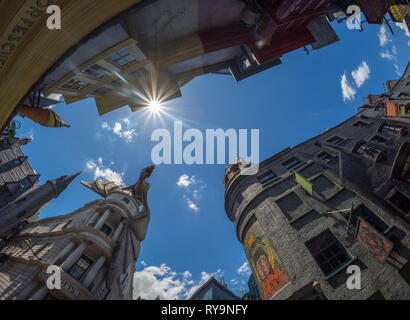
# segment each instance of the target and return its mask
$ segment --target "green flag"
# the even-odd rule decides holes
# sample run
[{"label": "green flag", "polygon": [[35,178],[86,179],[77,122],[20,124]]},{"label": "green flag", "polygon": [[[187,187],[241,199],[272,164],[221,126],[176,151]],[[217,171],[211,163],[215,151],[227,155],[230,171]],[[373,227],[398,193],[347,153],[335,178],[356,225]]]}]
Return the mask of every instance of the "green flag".
[{"label": "green flag", "polygon": [[307,180],[297,172],[295,171],[293,171],[293,174],[296,181],[299,184],[310,194],[313,195],[313,187],[312,183]]}]

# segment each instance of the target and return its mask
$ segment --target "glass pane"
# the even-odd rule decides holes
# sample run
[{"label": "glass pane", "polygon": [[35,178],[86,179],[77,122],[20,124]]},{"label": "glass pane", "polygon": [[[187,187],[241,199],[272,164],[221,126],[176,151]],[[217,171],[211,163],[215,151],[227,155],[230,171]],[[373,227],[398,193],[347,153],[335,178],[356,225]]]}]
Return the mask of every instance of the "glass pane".
[{"label": "glass pane", "polygon": [[108,58],[113,61],[114,61],[120,58],[117,54],[113,53],[115,54],[110,55]]}]

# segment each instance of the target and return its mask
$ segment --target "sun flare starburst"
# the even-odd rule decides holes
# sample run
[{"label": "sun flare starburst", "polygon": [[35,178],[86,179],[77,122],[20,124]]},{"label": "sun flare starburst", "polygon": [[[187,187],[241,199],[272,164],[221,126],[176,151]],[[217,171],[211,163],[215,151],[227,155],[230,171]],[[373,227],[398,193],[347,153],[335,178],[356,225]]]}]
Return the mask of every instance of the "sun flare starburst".
[{"label": "sun flare starburst", "polygon": [[161,103],[155,100],[151,100],[153,101],[150,101],[148,106],[149,110],[153,112],[153,113],[157,113],[161,111],[162,107]]}]

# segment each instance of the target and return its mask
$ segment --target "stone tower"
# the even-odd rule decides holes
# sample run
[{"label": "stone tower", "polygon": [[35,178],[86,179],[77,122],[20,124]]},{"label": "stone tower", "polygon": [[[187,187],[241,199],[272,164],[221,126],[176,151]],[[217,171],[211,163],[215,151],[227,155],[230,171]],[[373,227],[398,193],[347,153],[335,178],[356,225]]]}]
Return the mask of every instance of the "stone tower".
[{"label": "stone tower", "polygon": [[[229,165],[225,171],[225,209],[228,217],[235,226],[237,237],[243,246],[262,298],[266,300],[299,299],[329,299],[333,300],[360,299],[410,299],[410,185],[410,100],[401,99],[402,111],[396,116],[387,115],[388,110],[379,106],[385,102],[400,101],[385,95],[377,101],[377,106],[367,104],[359,108],[357,114],[336,126],[292,148],[288,148],[259,163],[259,172],[255,175],[241,175],[242,161]],[[361,287],[352,289],[347,286],[349,266],[361,271]],[[405,84],[410,74],[406,72]]]},{"label": "stone tower", "polygon": [[[150,217],[150,211],[147,201],[147,192],[150,184],[144,180],[152,174],[153,166],[143,170],[136,184],[123,189],[111,182],[107,183],[99,180],[83,184],[104,197],[86,204],[81,208],[71,213],[41,220],[33,223],[0,250],[0,299],[29,299],[33,300],[48,299],[93,299],[98,300],[131,299],[133,275],[140,248],[140,243],[145,237]],[[53,273],[46,270],[51,265],[61,275],[60,288],[48,289],[47,281]]]}]

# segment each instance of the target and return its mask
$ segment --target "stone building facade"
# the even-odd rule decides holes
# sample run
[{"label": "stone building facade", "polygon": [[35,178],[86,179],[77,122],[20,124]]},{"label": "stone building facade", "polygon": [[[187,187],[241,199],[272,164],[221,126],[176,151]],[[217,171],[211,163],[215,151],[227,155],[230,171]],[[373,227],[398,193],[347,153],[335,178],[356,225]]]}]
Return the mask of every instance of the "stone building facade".
[{"label": "stone building facade", "polygon": [[[227,167],[224,180],[225,188],[225,210],[236,229],[238,239],[242,243],[263,299],[410,299],[410,239],[409,235],[410,211],[409,164],[410,157],[409,118],[405,115],[392,117],[386,115],[378,100],[375,105],[363,105],[356,115],[319,135],[292,148],[287,148],[260,163],[258,175],[241,175],[240,170],[248,167],[242,160]],[[359,266],[361,273],[361,289],[348,289],[346,284],[349,276],[347,270],[351,265]],[[409,106],[409,101],[400,100],[404,106]],[[389,101],[388,93],[382,99]],[[309,192],[309,186],[313,188],[313,192]]]},{"label": "stone building facade", "polygon": [[[105,197],[86,204],[81,208],[69,214],[39,220],[31,224],[19,234],[13,237],[0,251],[0,299],[26,299],[37,300],[50,299],[113,300],[132,299],[133,275],[140,248],[140,242],[145,238],[150,216],[149,208],[146,202],[146,192],[149,186],[144,180],[141,184],[133,185],[134,191],[130,192],[111,183],[105,184],[98,180],[96,184],[82,183]],[[47,281],[54,272],[46,270],[51,266],[57,267],[61,276],[60,288],[52,289],[47,285]],[[136,197],[135,192],[140,192],[141,197]]]},{"label": "stone building facade", "polygon": [[0,231],[0,239],[7,236],[16,230],[11,230],[20,223],[27,223],[26,220],[35,221],[38,215],[38,212],[34,212],[30,215],[26,215],[18,220],[17,225],[9,223],[2,225],[4,210],[9,205],[16,203],[29,194],[40,187],[38,183],[39,175],[34,171],[29,162],[27,157],[22,151],[20,143],[21,140],[17,138],[12,139],[11,144],[7,143],[8,139],[8,131],[6,131],[6,137],[0,137],[0,228],[4,232]]}]

